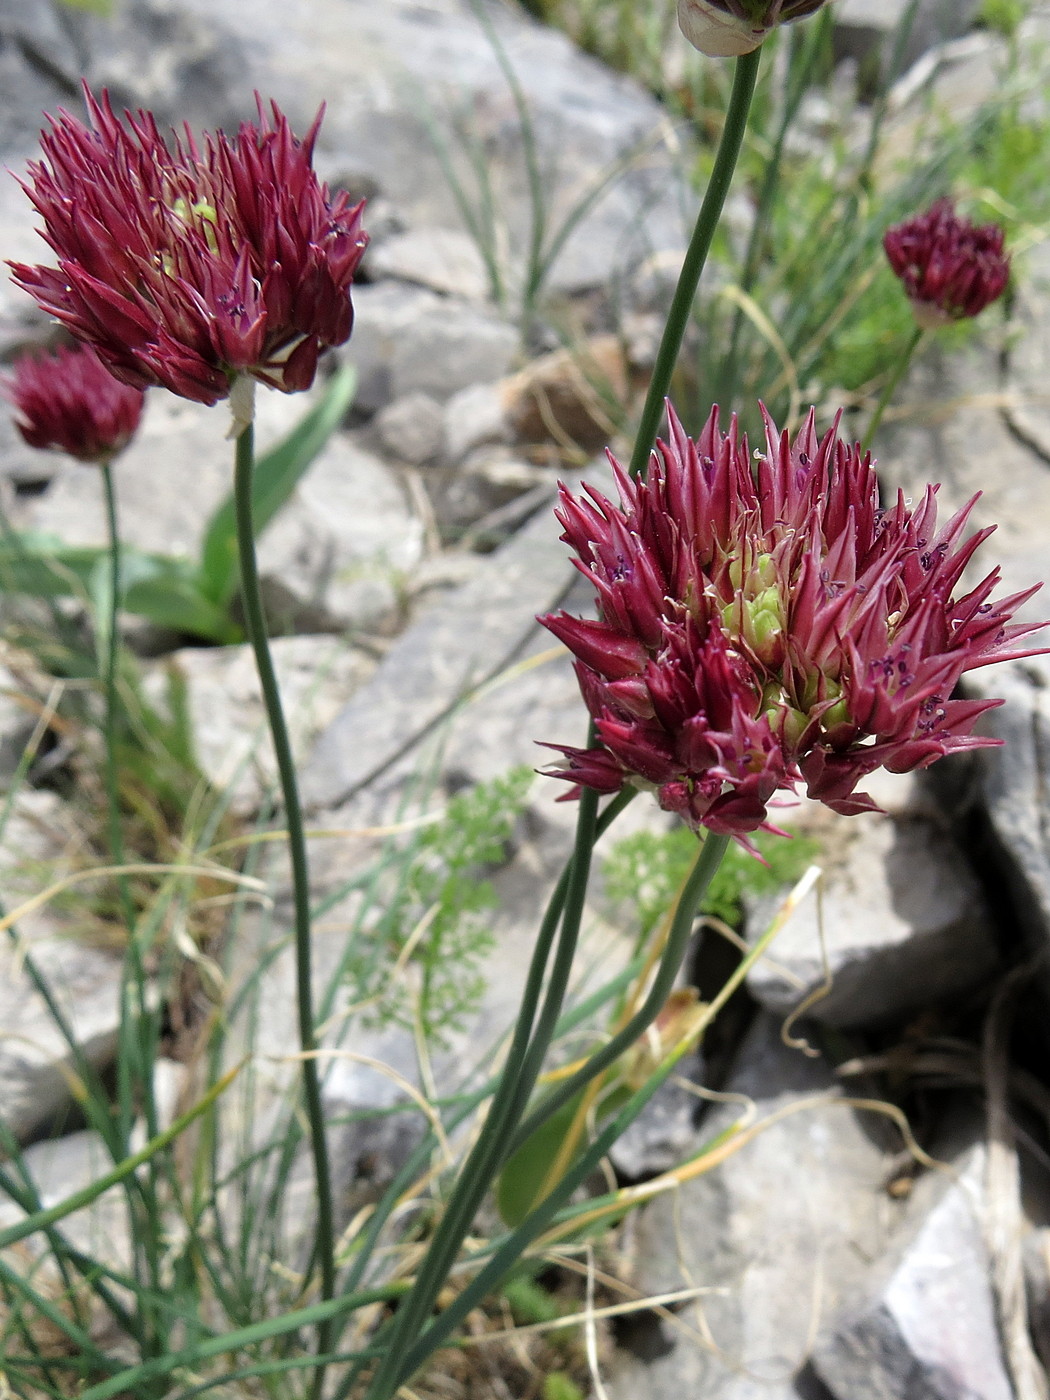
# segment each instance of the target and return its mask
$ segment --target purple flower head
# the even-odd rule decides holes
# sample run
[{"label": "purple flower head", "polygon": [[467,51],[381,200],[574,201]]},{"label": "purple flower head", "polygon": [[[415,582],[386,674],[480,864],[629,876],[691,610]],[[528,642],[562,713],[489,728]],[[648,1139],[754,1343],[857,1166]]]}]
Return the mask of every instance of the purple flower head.
[{"label": "purple flower head", "polygon": [[920,326],[930,330],[955,319],[974,317],[1002,295],[1009,281],[1009,260],[1004,251],[1004,230],[996,224],[977,226],[956,214],[952,200],[943,197],[934,203],[927,212],[887,230],[883,240],[886,257],[905,288]]},{"label": "purple flower head", "polygon": [[815,13],[826,0],[678,0],[678,19],[681,30],[689,43],[706,55],[716,57],[739,56],[757,49],[778,25]]},{"label": "purple flower head", "polygon": [[564,747],[560,777],[610,794],[629,782],[654,789],[663,808],[679,812],[692,826],[742,836],[765,824],[772,794],[804,785],[810,796],[847,815],[875,807],[857,785],[878,766],[901,772],[926,766],[945,753],[994,743],[971,732],[978,715],[1000,702],[952,700],[960,675],[976,666],[1033,653],[1016,645],[1037,627],[1009,621],[1036,589],[993,601],[998,569],[968,591],[957,591],[963,572],[990,529],[964,536],[975,499],[938,529],[935,486],[911,509],[902,495],[882,510],[871,456],[838,438],[838,423],[819,438],[812,412],[792,443],[764,412],[767,440],[754,458],[734,419],[723,433],[716,406],[696,442],[689,439],[671,408],[669,442],[659,442],[647,481],[635,481],[611,458],[620,504],[589,487],[577,498],[562,486],[558,514],[579,569],[597,590],[598,621],[557,613],[539,619],[574,653],[580,688],[601,744],[588,750]]},{"label": "purple flower head", "polygon": [[91,345],[119,379],[140,389],[157,383],[183,397],[210,404],[228,395],[232,381],[243,373],[288,392],[310,387],[320,351],[346,341],[352,328],[351,282],[368,240],[361,227],[361,205],[351,206],[345,193],[332,197],[311,168],[313,149],[323,112],[300,141],[275,103],[266,115],[260,98],[258,123],[244,122],[233,139],[220,131],[198,143],[190,132],[166,142],[148,111],[116,119],[105,91],[97,100],[85,85],[90,127],[62,110],[41,138],[45,159],[30,163],[26,190],[43,220],[42,235],[57,257],[58,267],[11,264],[17,282],[79,339]]},{"label": "purple flower head", "polygon": [[144,399],[143,391],[118,382],[89,346],[61,347],[52,353],[27,354],[18,360],[10,373],[0,376],[0,392],[15,408],[15,424],[24,440],[32,447],[62,451],[87,464],[109,461],[124,449],[138,428]]}]

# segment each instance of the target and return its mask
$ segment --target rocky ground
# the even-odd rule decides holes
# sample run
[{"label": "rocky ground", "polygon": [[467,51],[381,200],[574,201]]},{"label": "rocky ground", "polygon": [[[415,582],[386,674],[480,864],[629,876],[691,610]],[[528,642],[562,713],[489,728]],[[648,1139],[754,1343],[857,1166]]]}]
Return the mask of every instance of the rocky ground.
[{"label": "rocky ground", "polygon": [[[0,155],[16,174],[34,151],[41,110],[76,104],[79,76],[167,122],[226,125],[253,111],[253,89],[275,98],[300,129],[327,102],[317,161],[326,176],[368,196],[372,239],[347,358],[360,374],[355,407],[261,544],[261,562],[290,633],[276,649],[293,712],[313,826],[357,833],[403,814],[425,760],[444,795],[536,760],[535,740],[578,741],[581,710],[570,668],[533,619],[567,598],[574,584],[550,509],[556,477],[596,476],[611,427],[607,394],[625,399],[646,374],[657,316],[688,232],[677,135],[655,99],[507,4],[487,6],[488,33],[468,0],[288,0],[278,8],[229,0],[123,0],[110,20],[40,2],[0,4]],[[816,823],[823,846],[824,892],[800,906],[730,1016],[697,1083],[726,1097],[713,1104],[682,1086],[658,1105],[615,1162],[624,1179],[666,1170],[747,1110],[771,1123],[718,1168],[657,1199],[631,1219],[617,1245],[622,1276],[646,1294],[702,1285],[699,1303],[634,1318],[602,1363],[612,1400],[689,1394],[717,1400],[1045,1400],[1050,1349],[1048,940],[1050,936],[1049,667],[1043,658],[978,672],[973,692],[1007,697],[988,724],[1007,746],[877,790],[884,815]],[[923,358],[878,445],[885,484],[907,490],[939,478],[946,508],[982,489],[977,524],[1001,523],[988,551],[1017,589],[1045,574],[1050,507],[1050,412],[1046,400],[1050,267],[1044,244],[1023,261],[1005,346]],[[143,431],[116,469],[125,537],[142,548],[193,553],[209,511],[230,488],[225,415],[154,393]],[[68,1089],[59,1039],[11,953],[0,983],[0,1115],[27,1148],[48,1204],[98,1169],[90,1133],[38,1141],[61,1116]],[[547,779],[536,783],[511,862],[495,878],[503,900],[481,1022],[431,1067],[443,1086],[500,1033],[514,1005],[539,897],[557,873],[572,819]],[[180,648],[167,658],[185,679],[200,763],[243,818],[263,809],[272,776],[253,673],[244,648]],[[105,522],[92,473],[30,451],[0,422],[0,483],[11,522],[77,543],[102,543]],[[117,966],[111,953],[66,939],[62,911],[41,908],[18,926],[72,1012],[85,1054],[103,1067],[114,1053]],[[932,82],[950,103],[969,104],[994,81],[997,39],[967,30],[977,6],[924,4],[894,122],[915,121],[910,95]],[[21,790],[0,861],[9,906],[72,867],[79,835],[61,795],[42,787]],[[529,299],[527,250],[534,221],[518,112],[499,57],[504,56],[526,92],[546,191],[545,247],[581,197],[596,199],[546,271],[541,316]],[[317,932],[320,980],[339,964],[347,876],[376,849],[371,837],[313,842],[316,893],[331,896]],[[390,1118],[343,1133],[337,1148],[346,1201],[406,1150]],[[40,710],[40,681],[12,651],[0,701],[0,765],[9,776]],[[352,1057],[336,1061],[326,1087],[330,1112],[383,1108],[399,1098],[391,1078]],[[898,6],[841,0],[837,38],[845,57],[878,62]],[[267,873],[276,908],[245,919],[226,974],[233,989],[279,936],[287,895],[278,861]],[[260,986],[258,1020],[278,1053],[295,1046],[289,955],[280,952]],[[482,250],[468,234],[441,153],[477,203],[475,152],[498,199],[499,220]],[[26,198],[11,178],[0,184],[0,252],[21,259],[40,252]],[[46,332],[20,291],[0,280],[0,351],[7,359]],[[411,1035],[353,1036],[343,1047],[417,1074]],[[272,393],[260,402],[261,441],[275,441],[302,413],[302,402]],[[242,1113],[262,1118],[295,1067],[272,1063]],[[595,915],[585,961],[623,943],[627,933]],[[870,1102],[888,1097],[906,1107],[919,1147]],[[706,939],[691,971],[703,989],[713,955]],[[770,909],[752,906],[747,931],[760,933]],[[234,1027],[230,1053],[252,1043],[250,1027]],[[577,329],[571,354],[556,329]],[[810,997],[802,1024],[786,1021]]]}]

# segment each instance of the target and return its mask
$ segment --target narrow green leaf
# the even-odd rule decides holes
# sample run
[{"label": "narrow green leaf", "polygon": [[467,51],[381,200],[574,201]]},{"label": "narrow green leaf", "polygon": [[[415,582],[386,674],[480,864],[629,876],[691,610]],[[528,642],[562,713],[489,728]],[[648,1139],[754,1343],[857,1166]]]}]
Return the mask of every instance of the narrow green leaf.
[{"label": "narrow green leaf", "polygon": [[[185,1367],[199,1368],[202,1362],[216,1356],[236,1353],[263,1342],[316,1325],[319,1321],[344,1315],[376,1302],[388,1302],[403,1295],[409,1287],[409,1281],[392,1282],[353,1294],[346,1294],[231,1331],[222,1335],[201,1340],[198,1344],[178,1352],[170,1352],[130,1368],[80,1393],[80,1400],[111,1400],[114,1396],[135,1394],[144,1383],[168,1375]],[[306,1364],[317,1365],[317,1357],[309,1357]]]},{"label": "narrow green leaf", "polygon": [[142,1165],[173,1142],[190,1124],[211,1107],[243,1068],[243,1061],[228,1072],[212,1086],[192,1108],[173,1122],[170,1127],[153,1138],[138,1152],[121,1161],[110,1171],[86,1187],[72,1194],[52,1207],[38,1211],[0,1232],[0,1251],[89,1205],[113,1186],[131,1175]]},{"label": "narrow green leaf", "polygon": [[[356,369],[346,365],[333,376],[323,397],[282,442],[258,459],[255,466],[252,501],[255,532],[257,538],[289,498],[306,471],[338,426],[352,402],[357,382]],[[204,539],[199,574],[201,591],[221,608],[227,606],[237,590],[239,574],[234,500],[231,493],[213,515]]]}]

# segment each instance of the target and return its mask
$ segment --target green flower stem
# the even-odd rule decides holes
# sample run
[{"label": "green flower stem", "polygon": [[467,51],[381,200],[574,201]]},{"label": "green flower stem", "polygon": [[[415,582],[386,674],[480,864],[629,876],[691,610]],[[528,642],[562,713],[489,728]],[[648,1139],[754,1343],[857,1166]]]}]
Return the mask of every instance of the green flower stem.
[{"label": "green flower stem", "polygon": [[[403,1355],[397,1373],[395,1388],[407,1382],[477,1304],[497,1286],[528,1246],[541,1233],[627,1127],[634,1120],[677,1063],[677,1056],[671,1056],[651,1079],[635,1093],[615,1118],[607,1125],[554,1190],[530,1214],[449,1308],[433,1321]],[[729,838],[709,833],[678,901],[667,944],[656,979],[644,1005],[617,1039],[633,1028],[636,1038],[654,1018],[669,992],[686,949],[699,905],[728,845]],[[574,1094],[584,1080],[578,1075],[568,1082]],[[651,1013],[644,1025],[636,1025],[647,1010]],[[663,995],[656,1005],[657,987],[663,988]],[[584,1070],[602,1058],[596,1055]]]},{"label": "green flower stem", "polygon": [[[269,646],[260,590],[255,545],[252,500],[254,461],[254,429],[250,422],[236,438],[235,498],[242,599],[246,624],[254,654],[279,772],[292,871],[299,1036],[301,1050],[304,1103],[309,1124],[317,1197],[317,1255],[321,1265],[321,1302],[333,1299],[335,1292],[334,1233],[331,1178],[326,1139],[312,1001],[311,934],[308,867],[304,829],[293,756]],[[332,1319],[326,1315],[317,1325],[317,1354],[321,1357],[330,1350]],[[315,1372],[314,1396],[320,1396],[326,1366],[322,1359]]]},{"label": "green flower stem", "polygon": [[[99,463],[102,481],[107,525],[110,569],[108,607],[104,653],[102,660],[105,695],[105,732],[106,754],[105,773],[108,813],[109,844],[113,865],[125,864],[125,852],[120,812],[117,731],[119,716],[118,675],[119,645],[119,614],[122,574],[121,542],[111,460],[106,459]],[[129,944],[133,943],[135,917],[134,904],[126,877],[120,875],[117,881],[122,913],[127,927]]]},{"label": "green flower stem", "polygon": [[645,472],[690,316],[697,289],[739,157],[758,74],[761,52],[760,48],[737,59],[729,105],[714,165],[682,267],[668,316],[642,412],[629,468],[631,476],[640,476]]},{"label": "green flower stem", "polygon": [[641,1006],[617,1034],[572,1075],[546,1096],[519,1128],[508,1149],[508,1156],[516,1151],[554,1114],[592,1080],[632,1047],[660,1012],[672,990],[689,944],[696,910],[722,860],[731,838],[708,832],[696,862],[679,899],[665,948],[649,991]]},{"label": "green flower stem", "polygon": [[886,409],[902,379],[924,334],[923,328],[916,325],[904,350],[898,360],[883,389],[878,402],[870,420],[862,444],[863,450],[869,451]]},{"label": "green flower stem", "polygon": [[[403,1380],[401,1362],[407,1347],[415,1340],[433,1306],[483,1198],[506,1156],[506,1144],[526,1105],[532,1086],[525,1081],[526,1069],[534,1062],[530,1055],[534,1021],[545,971],[559,922],[562,930],[556,962],[564,961],[563,948],[575,949],[595,838],[598,794],[586,789],[581,794],[574,855],[553,894],[539,932],[505,1068],[477,1142],[459,1172],[450,1199],[421,1264],[414,1285],[398,1311],[389,1334],[387,1350],[367,1393],[367,1400],[390,1400]],[[564,887],[564,909],[559,911]]]},{"label": "green flower stem", "polygon": [[[126,928],[127,949],[121,975],[119,1040],[116,1061],[117,1084],[115,1125],[119,1152],[127,1153],[137,1103],[141,1106],[149,1137],[157,1134],[156,1106],[153,1093],[150,1019],[145,1000],[146,975],[136,925],[136,911],[129,881],[122,873],[116,879],[121,914]],[[119,617],[122,589],[122,555],[117,502],[111,457],[99,462],[107,524],[109,573],[101,662],[105,694],[105,780],[110,858],[117,867],[125,865],[125,848],[121,815],[118,731],[120,722],[119,677]],[[142,1283],[144,1265],[152,1290],[161,1290],[160,1211],[152,1162],[128,1194],[128,1208],[133,1220],[133,1234],[142,1247],[133,1254],[136,1282]],[[144,1351],[156,1355],[165,1348],[165,1330],[160,1311],[140,1290],[138,1327]]]}]

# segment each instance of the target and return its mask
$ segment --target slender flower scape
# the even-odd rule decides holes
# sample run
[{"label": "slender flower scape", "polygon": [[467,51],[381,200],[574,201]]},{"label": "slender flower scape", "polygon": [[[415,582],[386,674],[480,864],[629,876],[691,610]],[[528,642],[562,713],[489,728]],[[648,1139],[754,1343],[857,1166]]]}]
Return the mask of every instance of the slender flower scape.
[{"label": "slender flower scape", "polygon": [[11,373],[0,376],[0,394],[16,408],[15,424],[24,439],[31,447],[63,451],[81,461],[94,464],[110,461],[125,448],[139,426],[145,392],[117,381],[89,346],[61,347],[53,353],[28,354],[17,361]]},{"label": "slender flower scape", "polygon": [[765,824],[772,794],[804,783],[810,795],[844,815],[875,808],[857,784],[880,765],[898,773],[925,766],[946,753],[994,743],[970,733],[979,714],[1001,702],[951,700],[959,676],[971,668],[1033,652],[1015,647],[1035,626],[1007,624],[1034,589],[992,602],[999,570],[957,598],[952,593],[989,527],[963,539],[975,498],[938,531],[933,485],[914,509],[901,496],[881,510],[871,456],[839,439],[836,426],[818,439],[812,413],[792,444],[765,415],[766,444],[755,465],[734,420],[724,434],[716,406],[695,444],[670,411],[670,443],[659,442],[647,483],[632,481],[613,458],[619,507],[591,487],[578,499],[563,487],[558,515],[580,570],[597,588],[598,622],[556,613],[539,619],[575,654],[577,676],[601,745],[586,750],[555,745],[566,757],[555,775],[609,794],[628,782],[656,790],[660,804],[694,826],[740,837]]},{"label": "slender flower scape", "polygon": [[778,25],[813,14],[824,4],[826,0],[678,0],[678,18],[680,27],[687,40],[702,53],[715,57],[739,56],[757,49]]},{"label": "slender flower scape", "polygon": [[97,100],[85,86],[90,127],[61,111],[41,140],[46,160],[30,163],[27,191],[44,222],[42,235],[58,257],[58,268],[11,263],[17,282],[79,339],[93,345],[117,378],[138,388],[159,384],[183,397],[209,404],[227,396],[236,376],[247,375],[288,392],[310,387],[320,351],[346,341],[352,327],[351,282],[367,243],[359,204],[351,208],[345,192],[332,197],[311,168],[312,154],[323,111],[302,140],[296,139],[275,103],[268,118],[259,99],[259,123],[243,123],[236,137],[206,134],[201,148],[190,133],[166,143],[151,113],[126,114],[126,126],[115,118],[106,93]]},{"label": "slender flower scape", "polygon": [[917,320],[924,329],[935,329],[955,319],[974,317],[1002,295],[1009,281],[1009,260],[1004,251],[1004,230],[994,223],[978,226],[958,216],[949,197],[937,200],[927,212],[887,230],[883,242],[891,266],[904,285]]}]

